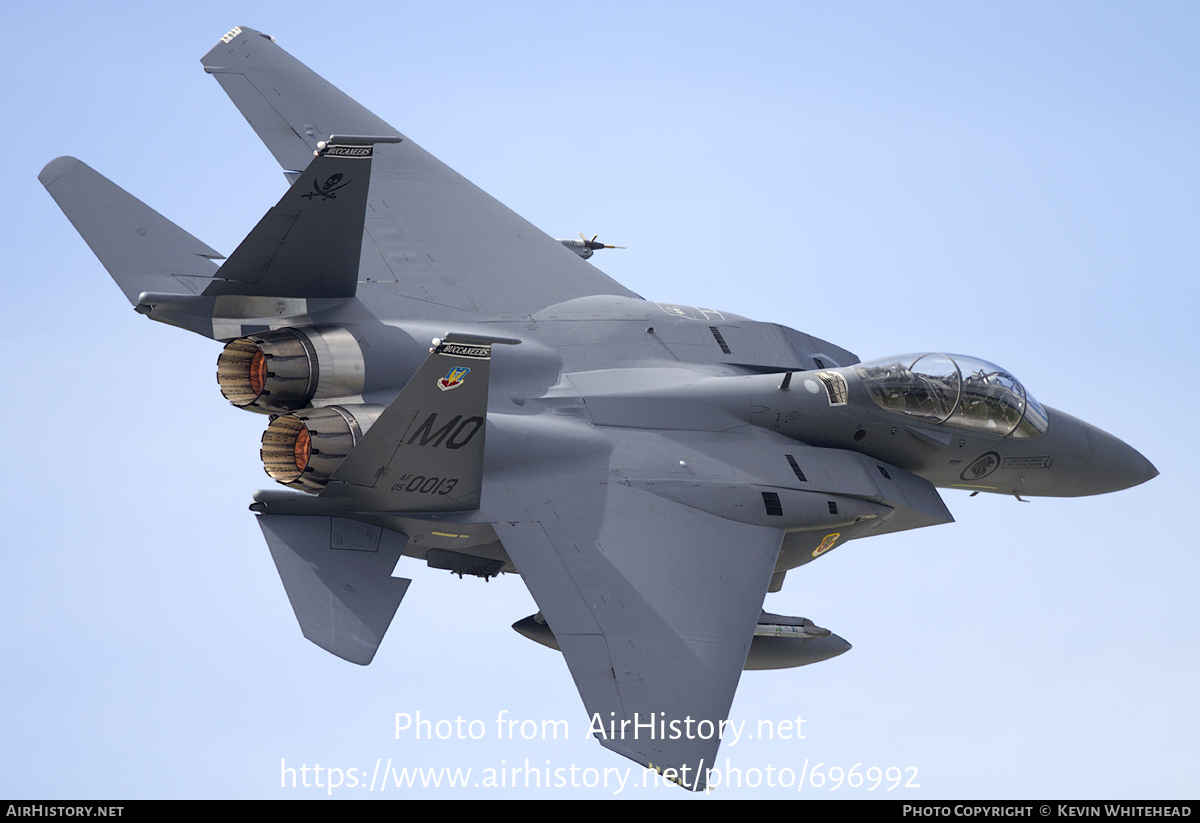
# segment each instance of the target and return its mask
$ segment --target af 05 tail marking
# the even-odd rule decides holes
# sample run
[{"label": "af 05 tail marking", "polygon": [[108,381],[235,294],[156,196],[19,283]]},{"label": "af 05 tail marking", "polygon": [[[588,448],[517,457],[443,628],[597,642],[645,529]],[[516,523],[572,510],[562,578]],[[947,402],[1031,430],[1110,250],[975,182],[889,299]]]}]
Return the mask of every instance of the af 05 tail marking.
[{"label": "af 05 tail marking", "polygon": [[444,341],[438,343],[407,385],[335,471],[321,497],[363,500],[365,510],[417,512],[464,511],[478,509],[482,479],[491,343]]}]

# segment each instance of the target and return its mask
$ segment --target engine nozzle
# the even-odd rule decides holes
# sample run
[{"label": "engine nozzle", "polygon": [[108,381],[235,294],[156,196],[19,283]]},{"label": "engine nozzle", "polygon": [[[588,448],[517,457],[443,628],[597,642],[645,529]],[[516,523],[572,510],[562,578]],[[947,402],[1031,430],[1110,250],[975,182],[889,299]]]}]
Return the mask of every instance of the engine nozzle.
[{"label": "engine nozzle", "polygon": [[362,392],[365,370],[362,350],[354,336],[346,329],[287,328],[248,335],[227,344],[217,360],[217,380],[223,395],[236,407],[267,414],[282,414],[302,408],[314,400],[353,397]]},{"label": "engine nozzle", "polygon": [[263,434],[261,456],[266,473],[281,484],[310,493],[316,493],[323,489],[337,467],[384,410],[385,406],[371,405],[347,406],[330,406],[283,415],[273,420]]}]

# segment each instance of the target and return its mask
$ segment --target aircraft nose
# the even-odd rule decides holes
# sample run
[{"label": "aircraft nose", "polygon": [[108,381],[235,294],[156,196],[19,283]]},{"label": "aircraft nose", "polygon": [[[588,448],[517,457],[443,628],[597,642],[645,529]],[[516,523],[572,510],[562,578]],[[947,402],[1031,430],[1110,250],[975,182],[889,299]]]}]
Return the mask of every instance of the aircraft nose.
[{"label": "aircraft nose", "polygon": [[1080,496],[1104,494],[1136,486],[1158,475],[1157,469],[1143,455],[1123,441],[1079,419],[1055,409],[1046,407],[1050,419],[1051,449],[1055,454],[1056,477],[1052,480],[1056,490],[1048,493],[1054,496]]},{"label": "aircraft nose", "polygon": [[1141,484],[1157,476],[1158,472],[1154,465],[1136,450],[1121,440],[1097,428],[1088,426],[1087,437],[1090,443],[1090,473],[1084,485],[1087,490],[1084,494],[1100,494],[1124,489]]}]

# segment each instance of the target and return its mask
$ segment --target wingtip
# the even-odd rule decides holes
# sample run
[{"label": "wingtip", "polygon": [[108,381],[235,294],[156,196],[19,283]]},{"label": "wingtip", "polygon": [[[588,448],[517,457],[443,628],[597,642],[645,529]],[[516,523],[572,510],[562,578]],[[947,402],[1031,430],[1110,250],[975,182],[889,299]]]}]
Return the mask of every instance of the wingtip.
[{"label": "wingtip", "polygon": [[48,187],[55,181],[79,166],[85,165],[79,159],[69,156],[62,156],[52,160],[45,165],[38,175],[38,179],[44,186]]},{"label": "wingtip", "polygon": [[216,63],[218,57],[228,53],[228,47],[236,41],[242,39],[244,43],[250,37],[255,35],[275,43],[274,37],[247,26],[235,26],[221,37],[218,41],[201,59],[203,65],[208,68]]}]

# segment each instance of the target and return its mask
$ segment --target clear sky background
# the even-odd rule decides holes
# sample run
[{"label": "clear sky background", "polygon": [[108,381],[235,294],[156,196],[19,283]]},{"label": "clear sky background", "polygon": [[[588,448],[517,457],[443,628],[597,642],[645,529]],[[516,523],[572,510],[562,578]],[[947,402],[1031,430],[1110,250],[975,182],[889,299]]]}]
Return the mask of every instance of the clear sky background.
[{"label": "clear sky background", "polygon": [[[560,769],[577,782],[634,765],[585,738],[586,715],[562,658],[508,628],[537,608],[516,575],[485,583],[401,561],[413,583],[372,666],[357,668],[303,640],[248,505],[254,489],[270,485],[257,458],[264,418],[232,409],[214,383],[217,344],[138,317],[35,178],[49,159],[72,153],[220,251],[229,253],[285,189],[278,166],[198,60],[233,25],[253,26],[552,236],[586,232],[629,247],[593,258],[611,276],[650,299],[717,308],[802,329],[869,358],[925,349],[973,354],[1008,367],[1038,399],[1126,439],[1162,472],[1145,486],[1099,498],[1031,501],[943,492],[958,523],[851,543],[790,576],[767,610],[809,617],[855,644],[847,655],[812,667],[744,675],[731,714],[749,728],[803,717],[804,739],[726,743],[719,754],[758,786],[718,790],[712,797],[1069,798],[1195,797],[1200,753],[1196,512],[1198,293],[1200,250],[1200,7],[1193,3],[585,3],[217,3],[187,10],[158,4],[11,3],[0,15],[9,36],[1,53],[8,180],[1,196],[9,315],[0,332],[5,377],[0,622],[0,796],[76,798],[325,796],[325,789],[281,789],[281,765],[349,769],[463,767],[479,782],[488,768]],[[769,788],[765,781],[807,768],[900,767],[916,788]],[[336,790],[340,797],[610,797],[616,787],[531,789],[515,788]],[[431,741],[393,732],[396,712],[482,723],[488,739]],[[568,721],[570,740],[496,740],[496,716]],[[670,786],[621,796],[700,799]]]}]

